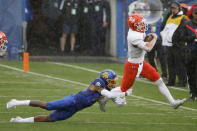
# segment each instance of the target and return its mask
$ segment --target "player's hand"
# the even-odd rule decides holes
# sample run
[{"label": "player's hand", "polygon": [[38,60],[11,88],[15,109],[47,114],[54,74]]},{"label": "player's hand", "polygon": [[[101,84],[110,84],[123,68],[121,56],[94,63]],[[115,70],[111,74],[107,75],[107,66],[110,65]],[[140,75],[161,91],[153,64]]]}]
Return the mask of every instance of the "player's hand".
[{"label": "player's hand", "polygon": [[106,103],[108,100],[108,98],[106,97],[102,98],[100,98],[98,102],[99,102],[99,106],[101,111],[104,112],[106,112],[106,106],[105,108]]},{"label": "player's hand", "polygon": [[155,33],[150,33],[147,35],[152,35],[156,40],[157,38],[157,34]]},{"label": "player's hand", "polygon": [[113,98],[112,101],[118,106],[122,106],[126,105],[126,98],[124,97],[115,97],[117,98]]},{"label": "player's hand", "polygon": [[132,89],[128,89],[126,92],[126,96],[131,96],[132,94]]}]

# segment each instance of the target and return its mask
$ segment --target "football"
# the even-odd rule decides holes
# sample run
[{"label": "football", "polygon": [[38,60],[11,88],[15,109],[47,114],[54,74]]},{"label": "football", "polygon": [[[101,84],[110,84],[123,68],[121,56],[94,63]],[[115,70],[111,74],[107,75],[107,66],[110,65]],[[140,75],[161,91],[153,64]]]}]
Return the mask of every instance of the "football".
[{"label": "football", "polygon": [[144,38],[144,42],[150,42],[153,38],[153,36],[152,35],[148,35]]}]

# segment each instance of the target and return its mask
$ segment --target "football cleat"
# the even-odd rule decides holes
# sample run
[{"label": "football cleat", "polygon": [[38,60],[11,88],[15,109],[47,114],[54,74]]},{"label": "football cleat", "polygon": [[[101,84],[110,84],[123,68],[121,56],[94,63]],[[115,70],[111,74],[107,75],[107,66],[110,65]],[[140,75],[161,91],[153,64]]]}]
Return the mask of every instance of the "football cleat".
[{"label": "football cleat", "polygon": [[179,99],[174,101],[174,102],[170,105],[174,107],[174,109],[178,109],[179,107],[180,106],[185,102],[188,100],[185,98],[181,100],[179,100]]},{"label": "football cleat", "polygon": [[16,99],[14,99],[10,100],[8,103],[7,101],[7,107],[6,105],[7,109],[9,109],[13,107],[16,108]]},{"label": "football cleat", "polygon": [[11,117],[10,122],[19,122],[23,119],[22,118],[18,116],[16,118],[12,118]]}]

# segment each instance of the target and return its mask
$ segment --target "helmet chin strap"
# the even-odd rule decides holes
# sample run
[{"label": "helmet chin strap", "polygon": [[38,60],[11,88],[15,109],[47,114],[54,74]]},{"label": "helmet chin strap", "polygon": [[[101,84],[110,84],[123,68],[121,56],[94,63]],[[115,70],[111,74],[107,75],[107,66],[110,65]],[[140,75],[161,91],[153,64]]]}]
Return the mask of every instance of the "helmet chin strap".
[{"label": "helmet chin strap", "polygon": [[[139,22],[141,23],[136,23],[135,27],[136,25],[137,27],[137,31],[139,32],[143,32],[147,31],[148,27],[147,29],[148,25],[148,24],[143,23]],[[143,26],[142,27],[142,25],[143,25]]]},{"label": "helmet chin strap", "polygon": [[1,45],[0,48],[0,56],[4,56],[5,55],[7,50],[7,46],[3,45]]}]

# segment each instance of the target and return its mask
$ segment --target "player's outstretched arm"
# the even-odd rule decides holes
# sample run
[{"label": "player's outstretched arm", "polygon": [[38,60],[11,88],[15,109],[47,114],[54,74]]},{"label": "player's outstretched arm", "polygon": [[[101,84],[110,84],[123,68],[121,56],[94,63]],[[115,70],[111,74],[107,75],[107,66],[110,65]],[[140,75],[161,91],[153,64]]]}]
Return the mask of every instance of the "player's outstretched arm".
[{"label": "player's outstretched arm", "polygon": [[123,92],[119,91],[121,92],[117,91],[118,92],[114,91],[114,92],[106,90],[107,89],[101,89],[101,92],[100,90],[101,95],[105,96],[105,97],[110,98],[123,97],[127,95],[125,94],[127,93]]},{"label": "player's outstretched arm", "polygon": [[141,43],[137,45],[137,47],[142,49],[148,52],[150,52],[154,46],[156,42],[157,38],[157,35],[155,33],[151,33],[149,34],[145,37],[144,42],[141,42]]},{"label": "player's outstretched arm", "polygon": [[93,85],[90,87],[90,90],[99,92],[102,96],[104,96],[108,98],[113,98],[126,96],[126,93],[121,91],[122,90],[116,91],[111,92],[113,91],[109,91],[99,86]]},{"label": "player's outstretched arm", "polygon": [[148,41],[149,42],[145,44],[145,50],[149,52],[151,51],[155,44],[157,40],[157,35],[155,33],[152,33],[148,34],[148,36],[152,36],[153,37],[152,40]]},{"label": "player's outstretched arm", "polygon": [[[112,100],[119,108],[119,106],[123,106],[127,104],[125,96],[124,97],[120,97],[112,98]],[[132,89],[128,89],[125,93],[126,96],[131,96],[132,94]],[[113,92],[121,91],[121,88],[119,87],[117,87],[113,89],[110,91]]]}]

